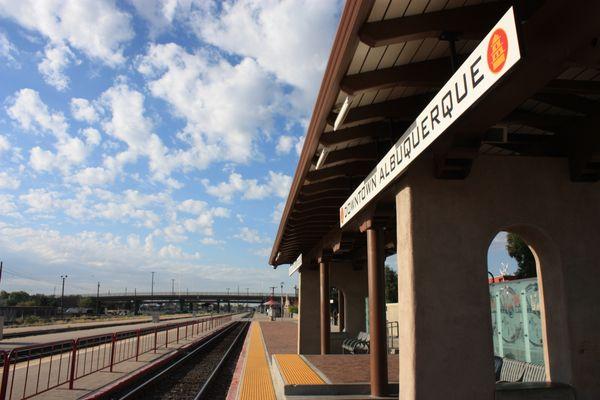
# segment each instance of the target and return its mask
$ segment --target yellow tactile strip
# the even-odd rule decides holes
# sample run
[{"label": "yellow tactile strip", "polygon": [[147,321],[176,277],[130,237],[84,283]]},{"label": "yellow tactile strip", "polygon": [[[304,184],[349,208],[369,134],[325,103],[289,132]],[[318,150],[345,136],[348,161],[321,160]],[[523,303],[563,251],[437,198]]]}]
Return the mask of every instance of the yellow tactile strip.
[{"label": "yellow tactile strip", "polygon": [[286,384],[295,385],[311,385],[326,384],[317,373],[297,354],[277,354],[273,356],[276,360],[279,367],[279,370],[283,376]]},{"label": "yellow tactile strip", "polygon": [[276,397],[270,373],[270,369],[267,359],[264,345],[259,324],[253,321],[250,330],[250,334],[246,362],[240,391],[239,400],[276,400]]}]

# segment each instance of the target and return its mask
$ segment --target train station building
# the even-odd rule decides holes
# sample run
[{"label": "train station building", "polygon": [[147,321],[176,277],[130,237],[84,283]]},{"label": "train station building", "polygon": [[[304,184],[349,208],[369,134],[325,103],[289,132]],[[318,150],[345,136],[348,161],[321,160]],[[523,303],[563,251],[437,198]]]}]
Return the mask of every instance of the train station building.
[{"label": "train station building", "polygon": [[[344,8],[269,261],[275,267],[290,264],[299,277],[298,355],[331,355],[342,352],[342,341],[369,331],[369,353],[365,366],[369,371],[371,396],[397,395],[399,399],[600,399],[600,229],[600,23],[600,2],[439,0],[348,0]],[[486,257],[489,244],[499,231],[515,232],[527,242],[536,258],[545,377],[537,382],[500,383],[494,373],[494,342]],[[395,255],[398,274],[398,356],[388,357],[384,287],[384,261]],[[339,332],[330,332],[330,300],[332,287],[338,295]],[[395,380],[388,377],[393,366]]]}]

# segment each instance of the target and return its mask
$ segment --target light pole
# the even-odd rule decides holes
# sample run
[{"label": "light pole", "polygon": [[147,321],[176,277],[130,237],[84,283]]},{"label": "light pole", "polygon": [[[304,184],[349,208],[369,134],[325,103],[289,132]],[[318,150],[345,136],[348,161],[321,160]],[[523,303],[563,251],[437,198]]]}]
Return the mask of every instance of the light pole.
[{"label": "light pole", "polygon": [[61,318],[64,318],[64,293],[65,281],[68,276],[69,275],[61,275],[62,283],[61,304],[60,302],[61,314]]},{"label": "light pole", "polygon": [[100,282],[98,282],[97,285],[97,290],[96,307],[96,315],[98,315],[100,314],[99,299],[100,286]]},{"label": "light pole", "polygon": [[247,292],[246,305],[246,311],[248,310],[248,306],[249,294],[249,288],[246,288]]},{"label": "light pole", "polygon": [[173,278],[171,278],[172,286],[172,295],[174,295],[174,283],[175,279]]}]

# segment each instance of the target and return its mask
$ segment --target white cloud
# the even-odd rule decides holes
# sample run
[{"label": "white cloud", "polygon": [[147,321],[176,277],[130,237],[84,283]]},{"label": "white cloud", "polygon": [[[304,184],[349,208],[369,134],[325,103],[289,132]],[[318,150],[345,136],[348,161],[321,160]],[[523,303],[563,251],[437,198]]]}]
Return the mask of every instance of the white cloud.
[{"label": "white cloud", "polygon": [[10,0],[0,0],[0,15],[12,19],[26,29],[37,32],[48,39],[53,46],[63,43],[86,54],[90,58],[99,60],[108,65],[114,66],[124,61],[123,50],[123,44],[132,39],[134,34],[130,22],[130,15],[118,9],[113,1],[81,0],[74,1],[62,0],[45,1],[31,0],[14,1]]},{"label": "white cloud", "polygon": [[30,189],[28,193],[20,195],[19,198],[22,202],[28,206],[27,213],[48,213],[61,207],[61,202],[59,198],[59,194],[56,192],[48,191],[44,189]]},{"label": "white cloud", "polygon": [[71,112],[73,116],[76,120],[83,121],[90,123],[95,123],[98,119],[98,115],[94,107],[87,99],[81,98],[72,98],[70,104]]},{"label": "white cloud", "polygon": [[264,243],[269,241],[269,239],[260,235],[260,234],[257,230],[246,227],[241,227],[239,231],[234,237],[246,242],[251,243]]},{"label": "white cloud", "polygon": [[257,179],[244,179],[241,174],[234,172],[231,173],[227,182],[221,182],[216,185],[211,185],[209,181],[205,179],[202,182],[207,192],[211,195],[216,197],[225,202],[230,202],[236,193],[242,193],[242,199],[263,199],[270,196],[276,196],[282,198],[286,197],[291,184],[291,177],[281,173],[270,171],[264,183],[260,184]]},{"label": "white cloud", "polygon": [[193,13],[192,26],[200,38],[229,52],[255,59],[262,68],[275,74],[279,80],[300,89],[296,96],[299,108],[307,112],[313,101],[320,83],[330,49],[341,6],[341,1],[313,1],[309,0],[287,1],[268,0],[262,1],[243,0],[220,2],[214,1],[208,6],[200,8]]},{"label": "white cloud", "polygon": [[18,211],[17,207],[14,202],[14,196],[9,194],[0,194],[0,214],[4,215],[13,216],[18,216]]},{"label": "white cloud", "polygon": [[282,201],[277,204],[274,209],[272,215],[272,222],[278,224],[280,223],[282,215],[285,205],[285,201]]},{"label": "white cloud", "polygon": [[0,189],[16,189],[20,186],[20,182],[21,183],[19,179],[6,172],[0,172]]},{"label": "white cloud", "polygon": [[149,23],[150,35],[153,38],[160,33],[166,30],[170,27],[176,16],[189,12],[192,0],[129,0],[135,8],[137,13]]},{"label": "white cloud", "polygon": [[226,243],[222,240],[218,240],[212,237],[205,237],[200,240],[200,243],[206,245],[220,245]]},{"label": "white cloud", "polygon": [[254,250],[253,253],[254,254],[257,256],[265,259],[269,257],[271,253],[271,248],[269,247],[264,247],[266,248],[262,248]]},{"label": "white cloud", "polygon": [[17,53],[17,50],[13,44],[12,44],[4,33],[0,31],[0,59],[6,60],[10,64],[18,65],[14,57]]},{"label": "white cloud", "polygon": [[153,96],[165,100],[171,107],[175,115],[186,120],[187,124],[179,136],[190,143],[199,159],[196,163],[205,167],[215,160],[242,163],[250,161],[256,153],[255,142],[260,135],[266,135],[274,120],[275,115],[285,109],[282,102],[283,88],[275,82],[270,75],[252,59],[246,58],[234,65],[216,53],[211,53],[207,50],[202,50],[195,54],[188,53],[185,49],[173,43],[151,45],[146,55],[139,59],[138,69],[148,80],[148,87]]},{"label": "white cloud", "polygon": [[5,136],[1,135],[0,136],[0,154],[4,152],[8,151],[11,149],[11,145],[7,138]]},{"label": "white cloud", "polygon": [[294,149],[296,154],[300,155],[304,139],[304,136],[296,137],[287,135],[283,135],[279,137],[276,147],[277,154],[289,154],[292,149]]},{"label": "white cloud", "polygon": [[97,129],[91,128],[84,128],[82,132],[85,137],[86,141],[86,144],[91,147],[91,146],[95,146],[99,145],[101,141],[101,136]]},{"label": "white cloud", "polygon": [[56,44],[48,44],[44,51],[44,58],[38,66],[38,70],[42,75],[47,83],[60,91],[64,91],[69,85],[69,78],[65,75],[64,71],[75,57],[70,48],[62,43]]},{"label": "white cloud", "polygon": [[29,88],[24,88],[15,93],[10,102],[11,104],[6,113],[22,127],[26,131],[51,133],[58,138],[62,138],[66,136],[68,128],[68,124],[64,116],[61,112],[51,112],[46,105],[41,99],[38,92]]}]

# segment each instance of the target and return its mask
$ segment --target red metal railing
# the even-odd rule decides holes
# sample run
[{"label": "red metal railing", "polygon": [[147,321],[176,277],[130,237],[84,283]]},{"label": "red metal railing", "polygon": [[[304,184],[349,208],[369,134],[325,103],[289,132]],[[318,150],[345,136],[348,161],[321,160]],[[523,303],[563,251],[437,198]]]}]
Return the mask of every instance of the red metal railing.
[{"label": "red metal railing", "polygon": [[16,348],[10,351],[0,351],[0,359],[2,363],[0,385],[0,400],[27,399],[62,385],[67,385],[72,390],[76,380],[98,371],[107,369],[112,372],[115,365],[130,360],[138,361],[140,356],[151,352],[156,353],[161,347],[168,348],[169,344],[196,337],[231,320],[230,314],[159,326],[79,338],[75,340],[67,340],[33,345]]}]

